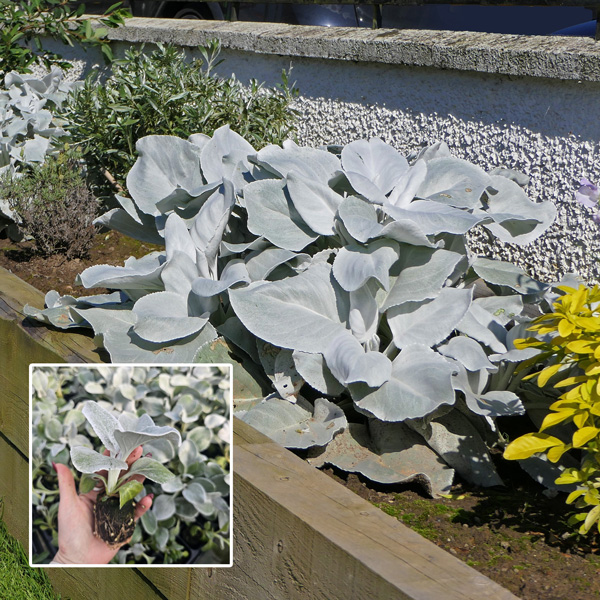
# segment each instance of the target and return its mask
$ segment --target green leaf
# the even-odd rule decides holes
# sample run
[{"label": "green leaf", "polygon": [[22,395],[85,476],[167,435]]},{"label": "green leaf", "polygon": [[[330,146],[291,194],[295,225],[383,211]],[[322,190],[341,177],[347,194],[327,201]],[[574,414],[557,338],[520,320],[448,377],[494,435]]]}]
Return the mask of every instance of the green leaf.
[{"label": "green leaf", "polygon": [[110,62],[114,59],[113,54],[111,46],[108,44],[104,44],[101,46],[101,50],[105,58],[108,62]]},{"label": "green leaf", "polygon": [[155,482],[161,484],[166,482],[175,477],[167,468],[157,461],[148,457],[142,457],[133,463],[127,475],[133,475],[135,474],[142,475]]},{"label": "green leaf", "polygon": [[547,434],[535,432],[523,435],[512,442],[508,445],[504,452],[504,458],[508,460],[520,460],[528,458],[534,454],[543,452],[549,448],[564,444],[561,440]]},{"label": "green leaf", "polygon": [[595,427],[591,426],[587,426],[580,429],[573,434],[573,447],[578,448],[582,447],[588,442],[600,434],[600,428]]},{"label": "green leaf", "polygon": [[83,474],[80,480],[79,485],[79,494],[83,495],[88,493],[92,491],[96,484],[96,480],[92,475],[88,474]]},{"label": "green leaf", "polygon": [[121,508],[128,502],[137,496],[137,494],[141,492],[143,488],[143,484],[136,480],[130,480],[125,483],[119,488],[120,508]]},{"label": "green leaf", "polygon": [[580,529],[580,532],[585,534],[590,530],[594,523],[600,519],[600,506],[596,506],[590,510],[590,511],[587,515],[583,524]]},{"label": "green leaf", "polygon": [[538,378],[538,383],[537,381],[539,387],[544,387],[550,378],[558,372],[562,366],[562,364],[558,364],[552,365],[547,367],[540,372]]}]

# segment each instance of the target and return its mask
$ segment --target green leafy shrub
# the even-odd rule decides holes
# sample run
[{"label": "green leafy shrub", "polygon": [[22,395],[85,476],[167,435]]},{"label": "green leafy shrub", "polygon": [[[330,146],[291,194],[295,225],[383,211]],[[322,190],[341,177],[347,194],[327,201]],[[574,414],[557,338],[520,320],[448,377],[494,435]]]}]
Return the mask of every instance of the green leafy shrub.
[{"label": "green leafy shrub", "polygon": [[43,255],[63,254],[69,258],[85,257],[92,246],[97,229],[93,223],[98,209],[97,201],[88,189],[81,161],[72,153],[64,152],[56,156],[51,156],[43,164],[31,167],[28,172],[13,174],[8,173],[0,182],[0,195],[8,204],[23,235],[32,237],[37,251]]},{"label": "green leafy shrub", "polygon": [[[144,454],[151,453],[152,457],[176,476],[162,484],[146,480],[137,500],[150,493],[155,493],[152,508],[138,521],[130,544],[121,549],[113,561],[121,564],[184,563],[192,559],[201,564],[229,563],[230,539],[230,376],[229,367],[205,366],[101,366],[78,367],[62,366],[36,367],[32,375],[32,491],[34,540],[39,537],[36,532],[43,532],[52,539],[55,551],[57,544],[57,517],[58,503],[57,478],[51,462],[70,464],[74,448],[98,448],[101,442],[81,411],[91,399],[125,423],[146,414],[158,425],[174,427],[181,435],[183,441],[179,447],[168,438],[143,442]],[[34,561],[51,560],[53,549],[48,548],[45,555],[34,555]],[[86,479],[75,474],[80,489]]]},{"label": "green leafy shrub", "polygon": [[199,48],[204,60],[186,61],[185,52],[174,47],[160,44],[151,52],[132,48],[126,51],[124,59],[113,61],[111,76],[103,82],[97,73],[90,74],[68,103],[64,115],[68,121],[73,142],[79,144],[89,165],[101,176],[99,180],[101,187],[106,188],[102,175],[109,174],[121,187],[125,187],[125,176],[136,160],[135,145],[138,139],[151,134],[185,137],[199,132],[210,136],[219,127],[226,124],[259,148],[269,143],[279,143],[292,134],[295,114],[289,105],[296,91],[288,85],[287,74],[283,72],[281,86],[267,90],[254,79],[246,87],[233,77],[221,78],[213,74],[220,48],[217,41]]},{"label": "green leafy shrub", "polygon": [[112,51],[106,37],[107,28],[113,28],[123,24],[126,17],[131,16],[129,11],[118,7],[123,3],[118,2],[109,8],[98,20],[103,27],[93,28],[90,20],[80,18],[85,11],[85,4],[80,4],[76,7],[69,6],[69,0],[0,0],[0,74],[14,70],[20,73],[31,73],[30,66],[38,64],[50,69],[54,65],[68,70],[72,65],[62,59],[61,55],[43,48],[42,41],[46,36],[70,46],[76,44],[99,46],[104,55],[108,60],[112,59]]},{"label": "green leafy shrub", "polygon": [[[524,459],[543,452],[551,462],[558,462],[567,451],[579,451],[582,456],[581,466],[566,468],[555,484],[577,486],[565,502],[574,503],[577,509],[590,509],[574,515],[570,521],[571,525],[582,522],[579,528],[580,533],[587,533],[596,522],[600,532],[600,286],[591,287],[581,286],[577,289],[566,287],[558,288],[564,293],[554,303],[554,311],[537,318],[529,329],[540,336],[515,341],[515,346],[522,349],[533,348],[539,353],[522,364],[525,368],[542,361],[544,369],[527,377],[536,377],[540,388],[551,382],[556,389],[568,389],[552,404],[538,431],[521,436],[507,446],[504,455],[507,459]],[[557,431],[556,436],[545,433],[551,427]]]}]

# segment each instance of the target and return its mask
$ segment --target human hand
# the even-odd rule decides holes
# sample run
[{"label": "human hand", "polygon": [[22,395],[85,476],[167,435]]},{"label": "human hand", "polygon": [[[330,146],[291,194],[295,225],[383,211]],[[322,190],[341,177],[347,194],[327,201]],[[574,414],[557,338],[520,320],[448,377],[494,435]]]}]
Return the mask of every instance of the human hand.
[{"label": "human hand", "polygon": [[[58,541],[59,549],[52,562],[63,564],[108,564],[116,554],[120,547],[126,544],[129,540],[116,547],[110,546],[93,534],[94,528],[93,507],[99,492],[98,490],[81,495],[77,493],[73,476],[69,468],[63,464],[54,464],[57,473],[60,497],[58,515]],[[142,498],[135,508],[134,517],[136,521],[152,506],[153,493]],[[130,455],[126,461],[129,467],[142,456],[142,447],[138,446]],[[145,477],[136,475],[131,478],[143,482]]]}]

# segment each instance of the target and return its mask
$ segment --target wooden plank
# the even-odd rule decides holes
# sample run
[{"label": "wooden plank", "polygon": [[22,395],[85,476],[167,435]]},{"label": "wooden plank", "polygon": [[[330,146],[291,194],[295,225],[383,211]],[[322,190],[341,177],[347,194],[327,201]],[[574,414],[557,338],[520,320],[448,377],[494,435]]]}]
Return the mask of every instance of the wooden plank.
[{"label": "wooden plank", "polygon": [[0,497],[4,506],[3,518],[11,534],[27,549],[28,545],[29,497],[28,493],[29,487],[28,464],[24,456],[13,447],[4,437],[0,435]]},{"label": "wooden plank", "polygon": [[0,371],[0,430],[23,454],[28,455],[29,423],[28,411],[29,407],[29,362],[62,362],[62,358],[37,342],[18,326],[16,322],[0,318],[0,363],[3,367]]},{"label": "wooden plank", "polygon": [[188,600],[191,581],[191,573],[192,569],[183,567],[173,568],[138,567],[136,570],[156,587],[164,596],[170,600]]},{"label": "wooden plank", "polygon": [[24,455],[28,456],[29,422],[28,412],[29,404],[29,363],[66,362],[98,362],[99,358],[91,338],[80,334],[68,335],[36,324],[24,319],[23,306],[28,303],[37,307],[43,307],[43,294],[11,273],[0,267],[0,365],[0,429],[5,437],[21,451]]},{"label": "wooden plank", "polygon": [[472,599],[515,600],[515,596],[343,487],[239,420],[234,419],[234,566],[230,569],[192,570],[191,599],[218,598],[240,598],[323,600],[403,599],[426,600],[441,598],[447,600]]},{"label": "wooden plank", "polygon": [[57,567],[45,569],[55,590],[63,595],[63,597],[75,600],[80,599],[123,600],[165,600],[165,597],[140,575],[136,569],[124,568],[69,568]]},{"label": "wooden plank", "polygon": [[64,362],[98,362],[102,360],[89,334],[75,333],[70,332],[68,336],[62,331],[53,329],[25,318],[23,308],[26,303],[39,309],[44,307],[44,297],[41,292],[5,269],[0,267],[0,319],[8,320],[14,322],[33,339],[46,348],[62,357]]}]

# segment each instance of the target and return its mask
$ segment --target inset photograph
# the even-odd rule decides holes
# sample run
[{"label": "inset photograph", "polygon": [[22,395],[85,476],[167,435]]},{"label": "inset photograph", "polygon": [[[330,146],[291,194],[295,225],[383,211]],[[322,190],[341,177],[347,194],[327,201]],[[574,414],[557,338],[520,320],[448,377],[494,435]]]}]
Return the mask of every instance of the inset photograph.
[{"label": "inset photograph", "polygon": [[232,402],[232,365],[192,364],[170,365],[57,365],[39,364],[30,366],[30,479],[31,483],[30,558],[31,566],[232,566],[231,416]]}]

